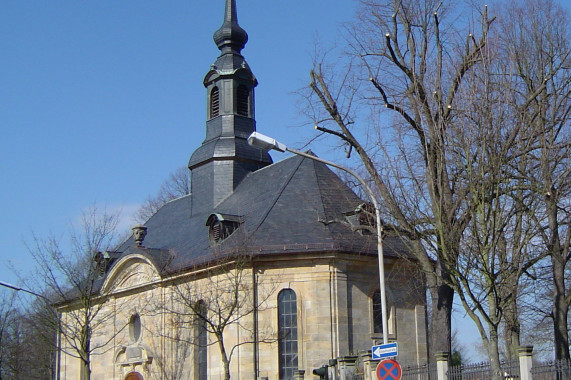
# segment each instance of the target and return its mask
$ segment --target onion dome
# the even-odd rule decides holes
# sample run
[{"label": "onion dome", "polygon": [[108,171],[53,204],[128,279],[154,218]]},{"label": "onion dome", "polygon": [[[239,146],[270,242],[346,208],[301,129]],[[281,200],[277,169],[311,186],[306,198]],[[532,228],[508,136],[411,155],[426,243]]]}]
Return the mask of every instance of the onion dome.
[{"label": "onion dome", "polygon": [[248,35],[246,31],[239,26],[237,17],[236,6],[236,0],[226,0],[226,5],[224,17],[224,21],[221,27],[215,32],[213,37],[214,41],[222,53],[231,52],[240,53],[248,40]]}]

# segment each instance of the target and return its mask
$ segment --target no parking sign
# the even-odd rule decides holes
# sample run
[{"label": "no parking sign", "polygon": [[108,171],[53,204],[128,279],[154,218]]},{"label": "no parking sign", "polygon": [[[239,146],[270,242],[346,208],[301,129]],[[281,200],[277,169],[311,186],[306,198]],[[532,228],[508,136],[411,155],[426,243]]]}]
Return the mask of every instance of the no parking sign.
[{"label": "no parking sign", "polygon": [[376,372],[379,380],[400,380],[402,375],[402,369],[400,365],[394,360],[391,359],[381,360],[377,366]]}]

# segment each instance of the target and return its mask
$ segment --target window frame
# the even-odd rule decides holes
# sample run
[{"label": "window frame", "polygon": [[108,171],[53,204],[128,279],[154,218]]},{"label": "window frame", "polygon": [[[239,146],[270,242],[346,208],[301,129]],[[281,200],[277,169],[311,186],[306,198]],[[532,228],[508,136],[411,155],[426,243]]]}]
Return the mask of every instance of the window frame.
[{"label": "window frame", "polygon": [[[277,300],[278,328],[278,357],[279,379],[284,380],[292,379],[295,373],[299,368],[299,362],[298,315],[297,295],[294,290],[290,288],[286,288],[281,290],[278,294]],[[287,340],[284,336],[288,336]]]},{"label": "window frame", "polygon": [[[380,298],[380,288],[375,288],[369,297],[369,302],[370,308],[369,312],[370,330],[371,337],[373,340],[382,339],[384,333],[382,330],[382,319],[376,320],[375,318],[378,311],[378,318],[382,318],[382,314]],[[395,307],[389,303],[388,289],[387,291],[387,309],[388,315],[387,320],[388,334],[388,338],[392,339],[396,339],[396,330]],[[377,326],[380,327],[380,331],[376,331]]]}]

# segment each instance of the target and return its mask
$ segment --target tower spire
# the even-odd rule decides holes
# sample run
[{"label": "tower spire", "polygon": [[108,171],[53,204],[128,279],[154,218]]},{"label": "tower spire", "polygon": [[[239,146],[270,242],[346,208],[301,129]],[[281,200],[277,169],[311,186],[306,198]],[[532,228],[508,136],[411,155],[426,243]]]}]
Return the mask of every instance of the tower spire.
[{"label": "tower spire", "polygon": [[191,171],[191,191],[192,195],[191,208],[193,214],[208,213],[220,202],[232,193],[246,175],[272,163],[272,159],[267,152],[251,147],[247,142],[248,136],[256,130],[255,113],[254,90],[258,83],[252,71],[241,53],[248,39],[247,33],[238,24],[236,8],[236,0],[226,0],[223,25],[213,34],[214,41],[222,53],[211,66],[203,81],[207,94],[207,107],[206,136],[201,146],[191,155],[188,166]]},{"label": "tower spire", "polygon": [[248,35],[246,31],[238,25],[238,21],[236,7],[236,0],[226,0],[224,19],[222,26],[215,32],[213,37],[214,41],[222,53],[231,52],[240,53],[248,40]]}]

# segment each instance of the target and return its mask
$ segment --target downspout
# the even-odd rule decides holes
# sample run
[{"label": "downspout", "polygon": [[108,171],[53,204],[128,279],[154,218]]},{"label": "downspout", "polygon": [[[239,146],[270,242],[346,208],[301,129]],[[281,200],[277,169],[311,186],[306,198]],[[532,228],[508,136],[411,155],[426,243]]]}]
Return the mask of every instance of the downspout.
[{"label": "downspout", "polygon": [[57,315],[58,322],[57,329],[56,345],[57,349],[56,357],[55,370],[54,379],[59,380],[60,380],[60,373],[61,351],[61,313],[60,311]]},{"label": "downspout", "polygon": [[330,348],[331,346],[330,358],[334,358],[335,357],[334,350],[334,318],[333,311],[334,313],[333,306],[333,274],[331,271],[331,267],[329,267],[329,283],[330,289],[329,293],[330,313]]},{"label": "downspout", "polygon": [[253,314],[254,342],[253,341],[254,347],[254,379],[258,379],[259,375],[259,342],[258,319],[258,285],[256,271],[254,264],[252,262],[252,274],[253,294],[254,310]]}]

